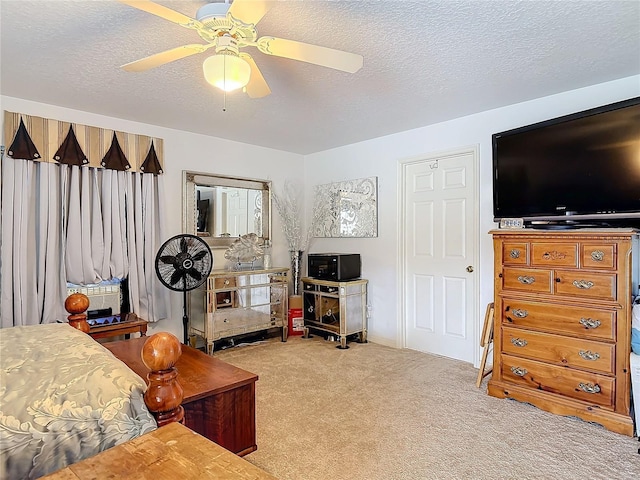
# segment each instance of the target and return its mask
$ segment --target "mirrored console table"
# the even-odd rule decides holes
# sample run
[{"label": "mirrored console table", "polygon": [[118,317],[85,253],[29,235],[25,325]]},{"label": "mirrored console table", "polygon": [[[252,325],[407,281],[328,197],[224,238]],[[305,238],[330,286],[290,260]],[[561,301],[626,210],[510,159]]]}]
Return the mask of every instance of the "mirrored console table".
[{"label": "mirrored console table", "polygon": [[288,268],[271,268],[265,269],[236,271],[222,270],[213,270],[204,285],[190,293],[189,310],[189,333],[192,345],[196,343],[198,336],[204,340],[208,354],[213,354],[215,341],[240,335],[275,328],[282,328],[282,341],[286,341],[288,326]]}]

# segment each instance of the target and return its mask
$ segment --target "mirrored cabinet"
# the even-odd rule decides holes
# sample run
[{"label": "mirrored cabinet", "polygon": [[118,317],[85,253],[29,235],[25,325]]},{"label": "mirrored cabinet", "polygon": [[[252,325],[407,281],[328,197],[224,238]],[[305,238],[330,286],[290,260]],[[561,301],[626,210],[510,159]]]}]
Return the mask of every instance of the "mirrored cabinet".
[{"label": "mirrored cabinet", "polygon": [[366,312],[367,300],[367,280],[361,279],[340,282],[308,278],[303,278],[303,313],[306,338],[310,329],[319,331],[338,336],[340,343],[339,348],[347,349],[347,337],[354,334],[358,334],[358,340],[362,343],[367,342],[367,316]]},{"label": "mirrored cabinet", "polygon": [[286,341],[288,326],[288,268],[271,268],[258,270],[244,271],[213,270],[204,285],[190,293],[189,332],[192,345],[197,344],[199,338],[205,341],[207,353],[212,354],[214,350],[214,341],[273,328],[280,328],[282,332],[282,341]]}]

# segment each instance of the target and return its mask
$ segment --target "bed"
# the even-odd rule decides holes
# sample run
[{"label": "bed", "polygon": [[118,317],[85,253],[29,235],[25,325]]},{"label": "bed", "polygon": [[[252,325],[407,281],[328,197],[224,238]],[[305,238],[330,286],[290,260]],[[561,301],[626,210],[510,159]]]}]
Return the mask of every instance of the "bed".
[{"label": "bed", "polygon": [[[152,412],[157,416],[180,405],[182,397],[165,400],[166,388],[157,389],[145,399],[146,383],[109,351],[86,334],[66,323],[58,323],[0,329],[0,479],[37,478],[154,430],[167,421],[156,421]],[[164,338],[155,334],[146,342],[151,345]],[[177,392],[173,391],[168,394],[175,397]],[[180,419],[172,416],[169,421]],[[150,375],[163,372],[153,371]]]}]

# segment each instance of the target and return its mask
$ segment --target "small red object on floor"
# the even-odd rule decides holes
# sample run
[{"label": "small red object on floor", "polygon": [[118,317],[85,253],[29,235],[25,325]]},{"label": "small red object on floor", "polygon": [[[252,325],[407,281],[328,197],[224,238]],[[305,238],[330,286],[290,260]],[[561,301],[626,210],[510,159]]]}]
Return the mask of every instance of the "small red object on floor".
[{"label": "small red object on floor", "polygon": [[288,310],[288,336],[304,335],[304,323],[303,312],[302,308],[292,308]]}]

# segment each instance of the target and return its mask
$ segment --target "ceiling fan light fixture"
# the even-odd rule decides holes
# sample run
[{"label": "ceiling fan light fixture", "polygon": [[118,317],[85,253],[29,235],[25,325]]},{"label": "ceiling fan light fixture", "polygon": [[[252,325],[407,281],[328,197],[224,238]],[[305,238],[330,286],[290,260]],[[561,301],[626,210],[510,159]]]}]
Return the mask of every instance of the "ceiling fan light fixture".
[{"label": "ceiling fan light fixture", "polygon": [[245,87],[249,81],[251,73],[251,67],[245,60],[230,52],[221,52],[209,57],[203,63],[203,70],[206,81],[212,85],[224,91],[229,92]]}]

